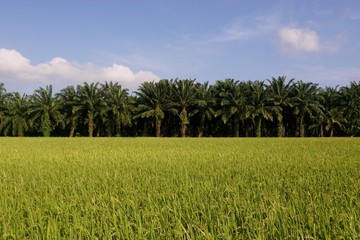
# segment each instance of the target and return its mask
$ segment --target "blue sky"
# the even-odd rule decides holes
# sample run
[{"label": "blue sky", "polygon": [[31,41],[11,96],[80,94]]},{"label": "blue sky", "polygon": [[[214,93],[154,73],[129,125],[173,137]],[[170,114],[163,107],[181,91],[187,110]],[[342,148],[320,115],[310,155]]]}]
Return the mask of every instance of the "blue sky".
[{"label": "blue sky", "polygon": [[263,80],[282,75],[298,80],[311,81],[324,86],[347,85],[351,80],[360,81],[360,0],[276,0],[272,1],[264,0],[135,0],[131,1],[99,0],[26,1],[14,0],[1,0],[0,29],[0,80],[9,91],[31,92],[38,87],[53,84],[57,90],[68,85],[76,85],[86,81],[117,81],[134,91],[141,82],[169,78],[196,78],[198,82],[222,80],[226,78],[234,78],[238,80]]}]

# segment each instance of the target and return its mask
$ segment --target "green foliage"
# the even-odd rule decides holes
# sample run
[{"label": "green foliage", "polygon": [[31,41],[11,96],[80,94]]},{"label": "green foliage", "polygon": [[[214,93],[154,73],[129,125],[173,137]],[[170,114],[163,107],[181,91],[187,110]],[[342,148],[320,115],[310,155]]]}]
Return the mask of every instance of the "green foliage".
[{"label": "green foliage", "polygon": [[99,87],[99,83],[93,83],[89,84],[86,82],[83,83],[85,84],[77,86],[77,91],[79,95],[78,99],[81,110],[86,113],[86,121],[88,125],[88,131],[89,137],[93,137],[93,132],[95,128],[101,126],[96,126],[96,122],[102,117],[105,111],[106,107],[106,103],[103,98],[100,91]]},{"label": "green foliage", "polygon": [[17,91],[16,93],[12,93],[8,95],[5,105],[5,109],[2,121],[0,127],[3,131],[5,136],[10,132],[14,136],[24,136],[25,132],[29,130],[32,123],[29,117],[29,108],[30,104],[29,101],[29,97],[25,94],[21,95]]},{"label": "green foliage", "polygon": [[195,84],[195,80],[190,79],[182,80],[176,79],[174,82],[174,86],[172,89],[172,94],[171,103],[176,107],[179,114],[178,114],[180,121],[180,126],[181,135],[182,137],[186,137],[186,133],[187,127],[190,121],[189,120],[188,111],[192,109],[191,108],[195,106],[199,100],[197,97],[197,89]]},{"label": "green foliage", "polygon": [[318,94],[320,90],[318,87],[318,85],[311,82],[306,83],[300,80],[296,82],[296,83],[292,89],[291,98],[292,96],[292,104],[294,108],[293,114],[297,117],[298,122],[299,136],[304,138],[305,134],[305,128],[306,124],[305,117],[312,117],[315,115],[319,115],[323,114],[323,107],[321,104],[321,96]]},{"label": "green foliage", "polygon": [[205,139],[103,138],[94,139],[84,138],[0,138],[0,169],[0,239],[7,239],[356,239],[360,237],[360,159],[359,138],[323,138],[303,139],[283,138],[261,139],[239,139],[209,138]]},{"label": "green foliage", "polygon": [[242,81],[231,79],[219,80],[213,86],[208,83],[197,83],[195,79],[163,79],[157,82],[143,82],[133,94],[116,82],[94,83],[86,83],[76,86],[68,86],[53,95],[52,86],[36,89],[32,95],[22,95],[18,93],[7,93],[4,85],[0,83],[0,136],[74,136],[78,133],[82,136],[150,136],[215,137],[263,137],[285,136],[290,137],[341,136],[359,136],[360,102],[360,82],[351,81],[349,86],[331,88],[331,87],[320,88],[317,84],[292,79],[287,82],[285,75],[266,81]]},{"label": "green foliage", "polygon": [[37,129],[39,129],[43,135],[48,137],[53,129],[58,125],[63,123],[62,117],[60,110],[60,102],[57,98],[53,97],[52,90],[52,85],[50,85],[45,88],[41,88],[35,91],[30,100],[30,105],[29,110],[30,120],[32,124],[37,125]]},{"label": "green foliage", "polygon": [[165,117],[165,112],[167,111],[172,113],[177,112],[170,100],[172,82],[166,80],[162,80],[158,82],[145,82],[140,85],[139,89],[135,92],[137,96],[137,113],[133,118],[152,118],[155,122],[156,137],[160,137],[161,133],[161,125],[162,121]]},{"label": "green foliage", "polygon": [[131,125],[131,107],[130,103],[131,101],[128,93],[128,89],[124,89],[117,83],[110,82],[106,82],[102,87],[102,93],[104,100],[106,103],[106,118],[105,122],[108,127],[108,137],[113,135],[117,136],[121,136],[121,126]]}]

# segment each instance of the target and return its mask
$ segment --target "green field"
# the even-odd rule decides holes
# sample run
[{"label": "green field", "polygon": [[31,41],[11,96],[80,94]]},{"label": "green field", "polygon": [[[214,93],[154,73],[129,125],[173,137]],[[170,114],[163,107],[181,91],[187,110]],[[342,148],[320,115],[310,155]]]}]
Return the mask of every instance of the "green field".
[{"label": "green field", "polygon": [[279,139],[219,139],[93,138],[0,138],[0,239],[234,239],[360,239],[360,139],[355,138]]}]

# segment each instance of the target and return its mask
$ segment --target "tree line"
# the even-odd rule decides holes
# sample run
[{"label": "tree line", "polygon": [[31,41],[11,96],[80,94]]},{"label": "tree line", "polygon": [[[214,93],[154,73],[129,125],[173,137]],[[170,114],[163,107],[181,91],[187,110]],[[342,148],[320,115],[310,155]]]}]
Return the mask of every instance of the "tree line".
[{"label": "tree line", "polygon": [[8,93],[1,82],[0,87],[0,136],[7,136],[109,136],[126,136],[187,137],[291,137],[360,136],[360,82],[351,81],[349,86],[320,88],[317,83],[289,80],[282,76],[264,81],[240,81],[232,79],[218,80],[215,84],[199,83],[192,79],[164,79],[157,82],[143,82],[135,92],[131,93],[117,82],[93,83],[85,82],[81,85],[65,87],[57,93],[53,93],[52,85],[36,89],[32,95],[22,94],[15,92]]}]

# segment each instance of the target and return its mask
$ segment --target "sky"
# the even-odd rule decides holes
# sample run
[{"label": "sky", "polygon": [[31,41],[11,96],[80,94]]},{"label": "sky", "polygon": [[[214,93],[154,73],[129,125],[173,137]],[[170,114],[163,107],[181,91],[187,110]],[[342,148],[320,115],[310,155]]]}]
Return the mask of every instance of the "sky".
[{"label": "sky", "polygon": [[218,80],[233,78],[237,80],[264,80],[279,76],[317,83],[321,86],[346,86],[352,81],[360,81],[360,0],[354,0],[166,0],[65,0],[57,1],[35,0],[0,0],[1,5],[0,24],[0,80],[8,91],[18,91],[24,93],[31,93],[37,88],[52,84],[56,91],[70,85],[75,86],[84,82],[102,82],[108,81],[119,82],[123,87],[134,91],[143,81],[155,81],[166,78],[195,79],[199,82],[209,81],[212,85]]}]

